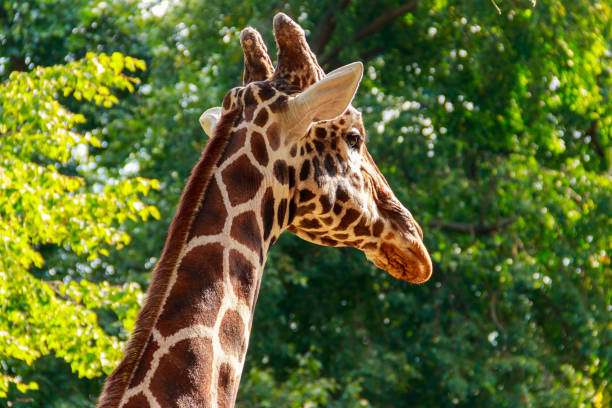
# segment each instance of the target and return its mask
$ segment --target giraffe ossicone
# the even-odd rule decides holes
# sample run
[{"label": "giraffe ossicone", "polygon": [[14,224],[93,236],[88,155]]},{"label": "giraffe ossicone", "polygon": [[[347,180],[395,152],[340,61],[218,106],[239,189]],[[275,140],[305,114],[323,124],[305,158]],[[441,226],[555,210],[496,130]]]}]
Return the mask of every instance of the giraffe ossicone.
[{"label": "giraffe ossicone", "polygon": [[140,312],[124,358],[105,383],[98,407],[233,407],[246,355],[253,314],[268,251],[283,231],[288,230],[309,241],[328,246],[353,246],[363,251],[368,258],[397,278],[416,283],[427,281],[432,271],[431,261],[422,239],[422,231],[410,213],[397,199],[366,149],[365,132],[360,113],[350,105],[362,76],[362,63],[353,63],[324,75],[307,43],[304,32],[293,20],[281,13],[274,17],[274,33],[278,48],[277,66],[273,67],[261,35],[252,28],[243,29],[240,39],[245,59],[243,86],[232,89],[226,94],[221,107],[208,109],[199,119],[203,129],[211,137],[184,190],[161,256],[154,270],[144,306]]}]

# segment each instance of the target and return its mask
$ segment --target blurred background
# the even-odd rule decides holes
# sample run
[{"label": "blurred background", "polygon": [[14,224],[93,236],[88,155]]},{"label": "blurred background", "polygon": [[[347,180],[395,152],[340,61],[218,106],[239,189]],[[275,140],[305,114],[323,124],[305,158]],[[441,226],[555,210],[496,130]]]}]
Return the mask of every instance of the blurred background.
[{"label": "blurred background", "polygon": [[397,195],[420,223],[435,266],[431,281],[418,286],[395,280],[368,262],[358,250],[318,247],[285,233],[270,253],[261,289],[237,407],[610,407],[612,395],[612,169],[612,7],[608,1],[574,0],[418,1],[314,0],[310,1],[198,0],[0,0],[0,405],[10,407],[93,407],[106,375],[117,365],[186,180],[207,141],[197,118],[208,107],[219,105],[226,91],[241,84],[242,56],[237,35],[248,24],[260,30],[273,57],[276,53],[271,27],[273,14],[282,10],[303,25],[312,48],[326,71],[356,60],[365,62],[365,74],[354,104],[363,113],[368,135],[368,148]]}]

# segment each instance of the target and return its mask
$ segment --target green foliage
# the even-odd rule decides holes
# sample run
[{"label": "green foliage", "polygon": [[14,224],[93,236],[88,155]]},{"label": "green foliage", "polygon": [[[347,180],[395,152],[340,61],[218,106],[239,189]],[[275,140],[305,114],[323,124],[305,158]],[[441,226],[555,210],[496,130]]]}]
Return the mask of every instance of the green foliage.
[{"label": "green foliage", "polygon": [[[231,0],[164,3],[123,0],[5,1],[0,9],[0,74],[4,79],[14,70],[32,70],[22,79],[25,98],[33,98],[26,77],[38,84],[35,65],[53,65],[82,58],[90,51],[133,55],[147,60],[148,71],[133,94],[117,93],[122,103],[108,109],[94,105],[108,100],[88,76],[81,74],[81,96],[95,104],[64,98],[60,76],[79,85],[79,78],[68,69],[54,79],[57,89],[41,96],[50,102],[27,102],[63,118],[57,122],[2,99],[2,125],[24,114],[31,119],[9,128],[24,137],[1,151],[1,160],[25,162],[26,168],[3,163],[1,184],[14,183],[0,192],[1,232],[16,252],[0,259],[21,272],[2,276],[10,307],[0,311],[2,325],[6,310],[16,314],[18,324],[0,330],[28,342],[22,357],[0,358],[1,371],[24,385],[36,382],[40,387],[23,395],[11,386],[7,402],[29,397],[31,406],[91,406],[117,352],[103,348],[124,340],[141,294],[134,281],[146,286],[185,181],[207,140],[196,122],[203,109],[219,104],[225,92],[241,82],[242,58],[237,36],[247,24],[260,30],[273,56],[272,15],[281,10],[299,20],[326,71],[359,58],[367,67],[355,104],[362,109],[368,133],[368,148],[395,191],[422,225],[435,265],[432,281],[418,287],[397,281],[369,264],[357,250],[314,247],[286,233],[271,252],[262,285],[238,401],[239,406],[556,407],[608,407],[612,402],[612,269],[610,265],[612,218],[612,56],[612,10],[607,3],[582,0],[563,2],[497,1],[501,15],[490,2],[446,1],[289,1],[281,4]],[[66,332],[82,329],[87,337],[69,336],[71,358],[44,343],[57,338],[48,319],[22,320],[31,308],[42,316],[79,316],[78,320],[52,319]],[[149,190],[144,179],[124,180],[135,174],[160,181],[164,191]],[[128,90],[129,81],[123,85],[111,79],[102,86]],[[158,207],[160,220],[143,224],[139,218],[155,214]],[[77,350],[94,333],[100,334],[93,344]],[[41,188],[21,193],[35,179]],[[376,25],[400,7],[402,12]],[[111,55],[106,62],[114,79]],[[5,212],[18,220],[5,222]],[[104,349],[108,364],[99,358]]]},{"label": "green foliage", "polygon": [[73,371],[83,377],[92,378],[111,371],[121,357],[121,340],[115,336],[110,336],[98,325],[95,309],[106,308],[113,311],[129,331],[133,326],[141,292],[136,283],[113,287],[104,282],[99,285],[84,281],[43,281],[30,274],[31,267],[43,268],[44,260],[40,252],[41,245],[53,245],[85,255],[91,262],[108,253],[108,246],[120,247],[129,243],[129,235],[121,226],[127,218],[146,220],[150,215],[159,218],[157,208],[142,203],[140,196],[159,186],[156,181],[141,178],[106,180],[105,184],[87,185],[81,176],[63,174],[62,168],[73,163],[79,166],[95,166],[95,161],[88,157],[89,146],[101,146],[101,141],[90,132],[80,133],[77,127],[85,121],[83,115],[72,113],[58,101],[58,97],[72,96],[78,100],[84,99],[109,108],[119,101],[109,88],[132,90],[137,80],[124,74],[124,70],[133,71],[146,68],[144,62],[118,53],[110,55],[89,53],[84,59],[67,65],[38,68],[31,72],[12,72],[8,81],[0,85],[0,188],[0,289],[3,299],[0,309],[0,332],[4,333],[0,342],[0,358],[4,362],[0,382],[0,397],[5,397],[11,382],[22,392],[38,388],[35,382],[25,383],[11,373],[11,360],[19,360],[29,365],[42,356],[52,352],[69,363]]},{"label": "green foliage", "polygon": [[241,385],[241,399],[237,406],[248,407],[252,406],[267,407],[292,407],[297,408],[306,406],[313,407],[327,406],[332,407],[369,407],[370,405],[365,399],[358,397],[361,390],[360,382],[349,379],[347,384],[338,384],[334,378],[321,377],[321,362],[309,353],[296,356],[297,364],[284,382],[280,384],[275,380],[272,369],[260,369],[254,366],[249,372],[244,374],[247,378]]}]

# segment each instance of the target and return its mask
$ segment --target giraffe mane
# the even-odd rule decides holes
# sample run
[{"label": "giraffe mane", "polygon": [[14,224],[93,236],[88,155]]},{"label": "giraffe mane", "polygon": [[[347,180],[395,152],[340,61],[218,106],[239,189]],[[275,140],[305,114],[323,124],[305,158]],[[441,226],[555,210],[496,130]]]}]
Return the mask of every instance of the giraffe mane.
[{"label": "giraffe mane", "polygon": [[[136,369],[137,364],[143,353],[147,342],[158,319],[168,293],[170,279],[178,261],[179,257],[187,243],[187,237],[196,214],[200,207],[210,180],[219,160],[222,156],[229,142],[231,135],[230,131],[240,111],[239,107],[223,114],[215,128],[213,136],[205,148],[200,159],[194,168],[182,193],[177,211],[172,221],[162,253],[152,275],[145,302],[138,315],[134,330],[130,337],[122,360],[114,371],[108,376],[98,403],[97,408],[105,408],[118,407]],[[198,203],[195,207],[194,202]]]}]

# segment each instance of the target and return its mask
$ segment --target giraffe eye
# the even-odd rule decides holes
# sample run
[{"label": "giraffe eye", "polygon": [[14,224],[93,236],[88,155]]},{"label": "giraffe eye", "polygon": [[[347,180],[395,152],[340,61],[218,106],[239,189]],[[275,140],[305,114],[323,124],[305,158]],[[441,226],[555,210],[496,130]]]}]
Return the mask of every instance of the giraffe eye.
[{"label": "giraffe eye", "polygon": [[355,131],[349,131],[345,136],[348,146],[352,148],[353,149],[358,149],[360,146],[363,140],[362,136],[359,132]]}]

